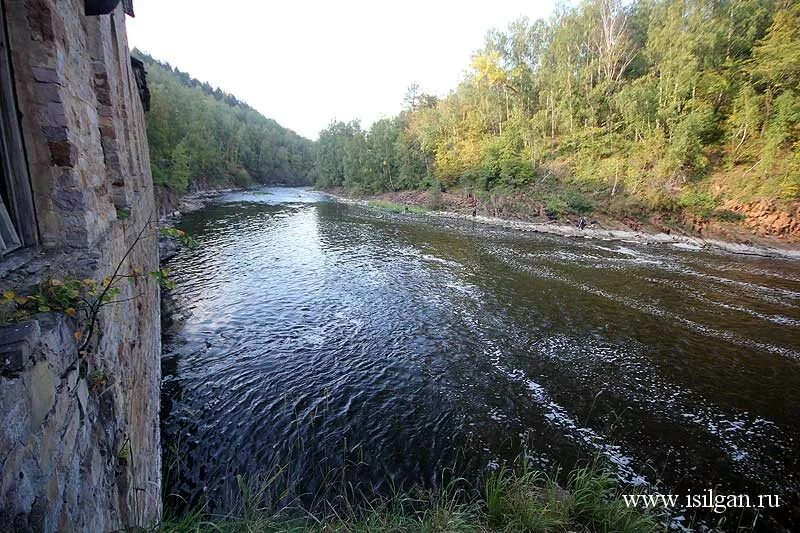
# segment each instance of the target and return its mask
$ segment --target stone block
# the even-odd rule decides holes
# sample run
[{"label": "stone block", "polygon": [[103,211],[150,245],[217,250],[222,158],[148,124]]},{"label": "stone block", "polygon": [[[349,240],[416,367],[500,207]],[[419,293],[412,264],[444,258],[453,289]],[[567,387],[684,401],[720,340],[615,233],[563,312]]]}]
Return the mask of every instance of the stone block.
[{"label": "stone block", "polygon": [[40,324],[42,332],[40,353],[52,366],[55,375],[60,376],[77,360],[77,348],[72,333],[72,319],[67,318],[64,314],[56,312],[37,315],[37,319]]},{"label": "stone block", "polygon": [[64,210],[77,211],[83,211],[86,207],[86,203],[83,191],[72,189],[74,190],[55,189],[52,193],[53,202],[60,208]]},{"label": "stone block", "polygon": [[2,374],[5,376],[11,376],[21,371],[24,367],[30,355],[30,349],[27,343],[18,343],[16,344],[3,346],[0,350],[0,362],[2,362]]},{"label": "stone block", "polygon": [[77,395],[80,405],[81,411],[84,417],[88,415],[88,409],[89,393],[87,383],[85,379],[78,384]]},{"label": "stone block", "polygon": [[34,66],[31,70],[32,70],[33,79],[38,82],[45,83],[60,84],[60,79],[55,69],[46,67],[38,67]]},{"label": "stone block", "polygon": [[78,430],[80,422],[77,412],[73,412],[68,416],[66,429],[61,438],[62,445],[61,458],[59,464],[59,470],[66,471],[69,464],[74,458],[74,453],[78,435]]},{"label": "stone block", "polygon": [[[26,385],[21,377],[14,379],[3,379],[0,389],[0,457],[3,457],[3,472],[7,472],[11,475],[16,475],[16,461],[21,460],[20,449],[28,442],[30,435],[30,407],[28,399]],[[0,474],[0,488],[8,482]]]},{"label": "stone block", "polygon": [[48,363],[43,361],[36,364],[33,368],[30,375],[29,393],[31,404],[31,425],[32,431],[37,431],[55,403],[55,379]]},{"label": "stone block", "polygon": [[77,150],[69,141],[51,141],[48,144],[50,150],[51,162],[54,166],[65,167],[74,167],[77,160]]},{"label": "stone block", "polygon": [[39,106],[39,113],[42,126],[51,127],[68,127],[66,113],[63,104],[56,102],[47,102]]},{"label": "stone block", "polygon": [[60,86],[54,83],[36,83],[34,86],[34,92],[36,100],[39,104],[56,103],[61,103]]},{"label": "stone block", "polygon": [[0,327],[0,375],[13,375],[23,370],[31,355],[32,350],[38,342],[41,332],[39,323],[34,320]]}]

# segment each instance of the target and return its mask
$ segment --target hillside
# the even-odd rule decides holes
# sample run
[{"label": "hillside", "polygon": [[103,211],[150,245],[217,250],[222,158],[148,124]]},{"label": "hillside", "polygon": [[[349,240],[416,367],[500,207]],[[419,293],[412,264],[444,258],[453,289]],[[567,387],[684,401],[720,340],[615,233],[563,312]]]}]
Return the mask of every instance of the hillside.
[{"label": "hillside", "polygon": [[479,212],[508,216],[570,219],[582,214],[635,227],[642,225],[735,237],[755,233],[797,242],[800,233],[800,3],[783,0],[710,1],[642,0],[629,3],[599,0],[561,9],[549,20],[519,19],[503,31],[492,31],[472,59],[471,68],[460,85],[442,99],[422,93],[413,85],[400,115],[376,122],[367,132],[356,122],[338,122],[321,132],[317,154],[318,185],[367,194],[418,189],[442,189],[473,202]]},{"label": "hillside", "polygon": [[147,130],[154,182],[182,192],[190,188],[201,189],[234,185],[243,186],[278,183],[296,185],[310,184],[313,169],[312,142],[281,126],[231,95],[222,91],[144,53],[134,50],[134,54],[145,63],[151,95],[151,109],[147,116]]}]

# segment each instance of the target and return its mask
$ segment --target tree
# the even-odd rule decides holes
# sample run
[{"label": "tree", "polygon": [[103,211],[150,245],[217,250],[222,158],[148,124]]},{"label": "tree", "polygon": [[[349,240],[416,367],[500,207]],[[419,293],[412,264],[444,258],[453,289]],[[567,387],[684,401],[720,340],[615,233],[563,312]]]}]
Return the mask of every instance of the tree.
[{"label": "tree", "polygon": [[676,209],[688,188],[707,188],[706,196],[794,198],[800,193],[800,95],[800,3],[788,0],[586,0],[570,8],[561,6],[549,20],[516,19],[506,30],[492,30],[474,56],[465,78],[443,99],[423,95],[415,83],[407,91],[402,112],[395,118],[378,121],[366,132],[356,123],[336,123],[322,133],[317,148],[317,184],[350,187],[367,192],[428,187],[435,179],[448,187],[521,192],[556,205],[595,205],[614,210],[612,203],[635,205],[639,209]]}]

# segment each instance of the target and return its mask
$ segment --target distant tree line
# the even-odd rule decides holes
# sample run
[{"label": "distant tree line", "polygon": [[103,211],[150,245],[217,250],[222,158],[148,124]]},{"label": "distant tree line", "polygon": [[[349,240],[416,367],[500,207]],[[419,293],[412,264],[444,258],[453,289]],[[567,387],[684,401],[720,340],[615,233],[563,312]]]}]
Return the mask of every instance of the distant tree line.
[{"label": "distant tree line", "polygon": [[147,116],[147,129],[154,181],[183,192],[193,183],[200,188],[209,186],[271,184],[277,183],[303,185],[312,183],[314,167],[313,143],[267,118],[233,96],[196,79],[166,63],[162,63],[135,49],[134,54],[145,63],[151,95],[151,109]]},{"label": "distant tree line", "polygon": [[317,184],[324,187],[341,186],[365,192],[432,187],[460,187],[478,193],[497,190],[524,191],[545,197],[554,210],[579,212],[597,205],[609,210],[709,209],[725,198],[800,198],[800,2],[785,0],[587,0],[572,8],[561,8],[548,20],[519,19],[503,31],[490,31],[483,47],[473,56],[470,72],[457,88],[441,100],[421,93],[416,85],[410,88],[403,111],[395,118],[380,120],[365,131],[358,122],[336,122],[320,133],[316,154]]}]

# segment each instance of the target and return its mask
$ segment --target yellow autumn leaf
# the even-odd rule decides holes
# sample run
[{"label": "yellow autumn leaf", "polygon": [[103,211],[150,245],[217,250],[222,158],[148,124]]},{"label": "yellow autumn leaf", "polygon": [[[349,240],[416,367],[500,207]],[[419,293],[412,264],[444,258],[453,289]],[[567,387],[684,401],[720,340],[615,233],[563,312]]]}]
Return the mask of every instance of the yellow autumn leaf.
[{"label": "yellow autumn leaf", "polygon": [[11,300],[14,299],[15,295],[16,294],[12,291],[5,291],[3,294],[3,298],[7,300]]},{"label": "yellow autumn leaf", "polygon": [[81,340],[83,335],[81,331],[75,331],[74,334],[74,338],[79,341]]},{"label": "yellow autumn leaf", "polygon": [[68,316],[72,317],[75,317],[77,313],[75,309],[71,307],[66,309],[65,308],[65,312]]},{"label": "yellow autumn leaf", "polygon": [[81,284],[88,287],[91,286],[95,285],[95,281],[87,278],[81,281]]}]

